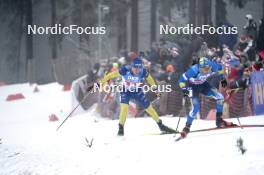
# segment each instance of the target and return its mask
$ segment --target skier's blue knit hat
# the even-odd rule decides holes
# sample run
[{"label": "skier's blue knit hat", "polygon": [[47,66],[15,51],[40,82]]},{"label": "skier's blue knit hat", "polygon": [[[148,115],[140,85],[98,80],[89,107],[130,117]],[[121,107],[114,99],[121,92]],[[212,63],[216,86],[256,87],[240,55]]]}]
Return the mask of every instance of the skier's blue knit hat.
[{"label": "skier's blue knit hat", "polygon": [[141,59],[140,58],[136,58],[132,61],[132,65],[131,63],[132,67],[138,68],[142,68],[143,67],[143,63]]}]

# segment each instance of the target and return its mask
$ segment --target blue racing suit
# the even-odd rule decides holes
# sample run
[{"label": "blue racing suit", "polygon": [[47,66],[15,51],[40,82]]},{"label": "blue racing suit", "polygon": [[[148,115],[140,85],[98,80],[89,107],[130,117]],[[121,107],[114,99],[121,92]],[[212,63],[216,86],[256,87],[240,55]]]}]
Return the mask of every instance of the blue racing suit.
[{"label": "blue racing suit", "polygon": [[209,84],[208,79],[213,78],[216,76],[220,76],[223,80],[224,78],[224,72],[222,67],[223,66],[219,64],[208,60],[208,63],[211,68],[207,73],[203,73],[200,69],[200,68],[199,64],[196,64],[191,67],[184,73],[183,73],[178,82],[181,89],[188,89],[191,93],[193,95],[190,96],[192,104],[192,109],[189,113],[187,117],[187,124],[191,125],[196,115],[200,108],[199,99],[199,93],[201,93],[204,95],[215,99],[217,103],[216,104],[217,117],[221,117],[222,115],[224,98],[222,94],[214,87],[213,87]]}]

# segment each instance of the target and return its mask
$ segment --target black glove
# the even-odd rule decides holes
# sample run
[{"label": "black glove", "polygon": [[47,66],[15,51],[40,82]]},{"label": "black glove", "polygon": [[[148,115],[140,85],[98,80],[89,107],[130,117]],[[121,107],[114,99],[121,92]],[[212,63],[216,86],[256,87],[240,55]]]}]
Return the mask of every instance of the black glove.
[{"label": "black glove", "polygon": [[190,92],[189,91],[188,89],[183,89],[182,91],[184,95],[184,97],[188,97]]},{"label": "black glove", "polygon": [[100,87],[100,83],[97,82],[87,87],[87,92],[90,92],[96,85],[99,89]]},{"label": "black glove", "polygon": [[153,92],[155,92],[156,98],[158,98],[162,95],[161,94],[156,87],[154,90],[153,88]]},{"label": "black glove", "polygon": [[157,98],[161,97],[161,93],[157,92],[156,93]]},{"label": "black glove", "polygon": [[223,88],[227,87],[227,83],[226,79],[225,79],[221,81],[221,85]]}]

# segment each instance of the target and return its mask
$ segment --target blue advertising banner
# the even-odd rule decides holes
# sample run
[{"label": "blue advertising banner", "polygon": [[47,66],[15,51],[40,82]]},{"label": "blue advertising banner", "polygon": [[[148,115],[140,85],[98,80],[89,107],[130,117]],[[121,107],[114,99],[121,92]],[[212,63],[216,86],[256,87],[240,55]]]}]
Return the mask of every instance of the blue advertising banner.
[{"label": "blue advertising banner", "polygon": [[252,92],[253,100],[253,107],[255,115],[259,115],[264,114],[264,71],[260,71],[262,72],[255,72],[251,73],[250,77],[251,79]]}]

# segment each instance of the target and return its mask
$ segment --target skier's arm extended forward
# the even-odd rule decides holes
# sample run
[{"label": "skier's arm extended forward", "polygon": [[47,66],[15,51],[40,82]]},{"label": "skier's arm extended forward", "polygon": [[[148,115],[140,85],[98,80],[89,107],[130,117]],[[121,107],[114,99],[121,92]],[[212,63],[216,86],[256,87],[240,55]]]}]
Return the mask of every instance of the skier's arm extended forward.
[{"label": "skier's arm extended forward", "polygon": [[[147,83],[151,86],[156,86],[157,87],[157,84],[153,77],[152,78],[151,74],[148,73],[147,77],[146,78]],[[161,96],[161,93],[157,91],[157,88],[156,90],[156,96],[159,97]]]},{"label": "skier's arm extended forward", "polygon": [[101,84],[103,84],[107,82],[108,80],[116,78],[121,76],[118,70],[113,72],[112,72],[105,75],[99,82]]},{"label": "skier's arm extended forward", "polygon": [[157,85],[155,81],[151,75],[149,73],[146,78],[147,83],[151,86]]}]

